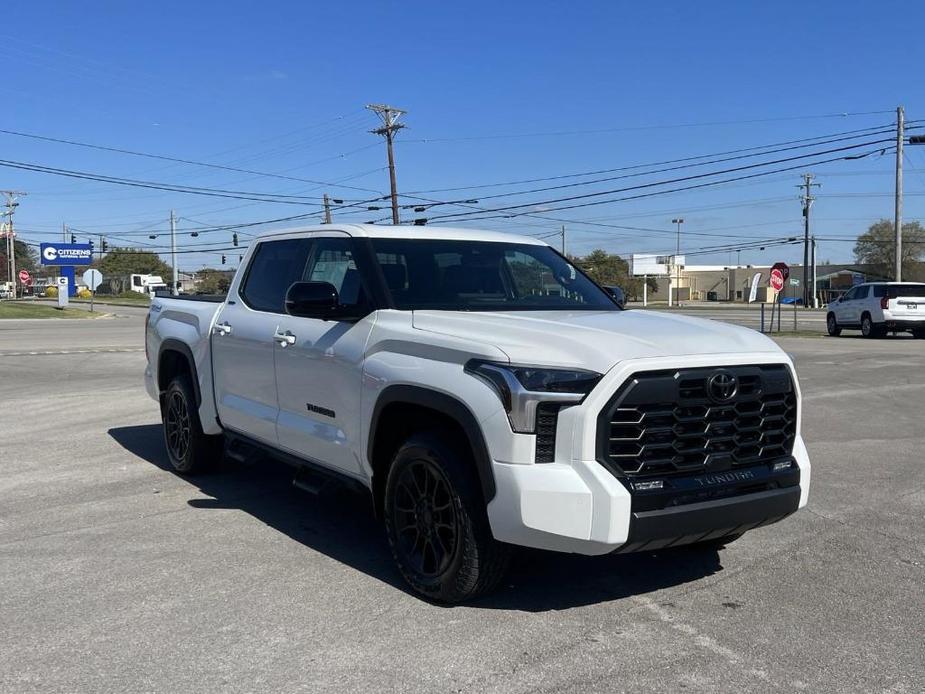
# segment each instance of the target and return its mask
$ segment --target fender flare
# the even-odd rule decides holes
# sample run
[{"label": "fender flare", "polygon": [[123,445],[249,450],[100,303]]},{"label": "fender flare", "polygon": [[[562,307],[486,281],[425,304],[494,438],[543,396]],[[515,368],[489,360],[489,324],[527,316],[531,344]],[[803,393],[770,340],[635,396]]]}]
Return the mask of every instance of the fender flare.
[{"label": "fender flare", "polygon": [[491,459],[482,430],[475,415],[463,402],[449,395],[425,387],[412,385],[393,385],[385,388],[380,394],[375,404],[370,425],[367,447],[367,459],[372,463],[378,425],[382,411],[386,406],[396,403],[404,403],[429,408],[451,418],[459,424],[466,436],[473,454],[476,470],[486,505],[494,498],[496,491]]},{"label": "fender flare", "polygon": [[160,389],[161,367],[162,361],[166,352],[176,352],[182,355],[187,363],[191,377],[197,408],[201,405],[202,401],[199,380],[194,357],[191,350],[187,344],[179,340],[172,338],[166,338],[161,344],[158,353],[157,369],[158,385]]}]

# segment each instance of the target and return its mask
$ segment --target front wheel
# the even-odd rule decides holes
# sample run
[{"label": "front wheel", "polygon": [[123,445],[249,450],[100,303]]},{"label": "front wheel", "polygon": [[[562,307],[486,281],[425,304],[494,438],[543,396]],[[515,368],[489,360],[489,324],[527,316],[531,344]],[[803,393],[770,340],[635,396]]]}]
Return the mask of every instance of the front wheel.
[{"label": "front wheel", "polygon": [[827,317],[827,331],[830,336],[839,336],[841,333],[841,327],[838,325],[834,314],[829,314]]},{"label": "front wheel", "polygon": [[392,554],[403,576],[414,591],[431,600],[444,603],[458,603],[488,592],[500,582],[507,568],[510,549],[492,537],[473,463],[457,452],[463,447],[453,445],[447,436],[428,433],[412,436],[394,456],[386,484],[384,504],[385,526]]},{"label": "front wheel", "polygon": [[161,411],[165,444],[171,465],[178,472],[186,474],[195,474],[210,469],[221,458],[222,444],[222,437],[204,434],[199,420],[195,397],[190,380],[184,373],[174,377],[170,382],[162,398]]}]

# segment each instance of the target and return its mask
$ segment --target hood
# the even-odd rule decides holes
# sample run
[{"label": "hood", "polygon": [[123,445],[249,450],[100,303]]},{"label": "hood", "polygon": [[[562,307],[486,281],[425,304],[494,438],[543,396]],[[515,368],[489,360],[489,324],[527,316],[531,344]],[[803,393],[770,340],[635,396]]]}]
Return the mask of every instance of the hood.
[{"label": "hood", "polygon": [[452,311],[413,311],[413,325],[415,329],[450,335],[495,346],[505,352],[512,363],[578,367],[604,373],[620,361],[643,358],[690,355],[781,351],[772,340],[752,329],[706,319],[635,309],[623,311],[456,312]]}]

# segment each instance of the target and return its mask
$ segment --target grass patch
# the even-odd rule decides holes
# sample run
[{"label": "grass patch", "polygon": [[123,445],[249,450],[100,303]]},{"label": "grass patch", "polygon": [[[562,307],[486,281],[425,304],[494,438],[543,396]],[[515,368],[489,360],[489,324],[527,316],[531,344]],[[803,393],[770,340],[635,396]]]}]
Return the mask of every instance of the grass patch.
[{"label": "grass patch", "polygon": [[43,318],[51,319],[62,318],[90,318],[95,316],[84,310],[67,308],[63,310],[51,305],[28,302],[11,302],[5,301],[0,303],[0,319],[20,319]]}]

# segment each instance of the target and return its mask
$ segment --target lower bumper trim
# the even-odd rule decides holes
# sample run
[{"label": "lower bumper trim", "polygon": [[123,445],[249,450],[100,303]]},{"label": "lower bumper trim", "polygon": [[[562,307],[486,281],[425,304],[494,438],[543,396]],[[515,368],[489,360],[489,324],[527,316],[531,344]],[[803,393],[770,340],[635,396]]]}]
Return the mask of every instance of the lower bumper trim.
[{"label": "lower bumper trim", "polygon": [[720,538],[779,521],[797,510],[800,498],[800,486],[793,486],[734,497],[672,507],[658,510],[632,512],[627,542],[615,551],[621,553],[652,550]]}]

